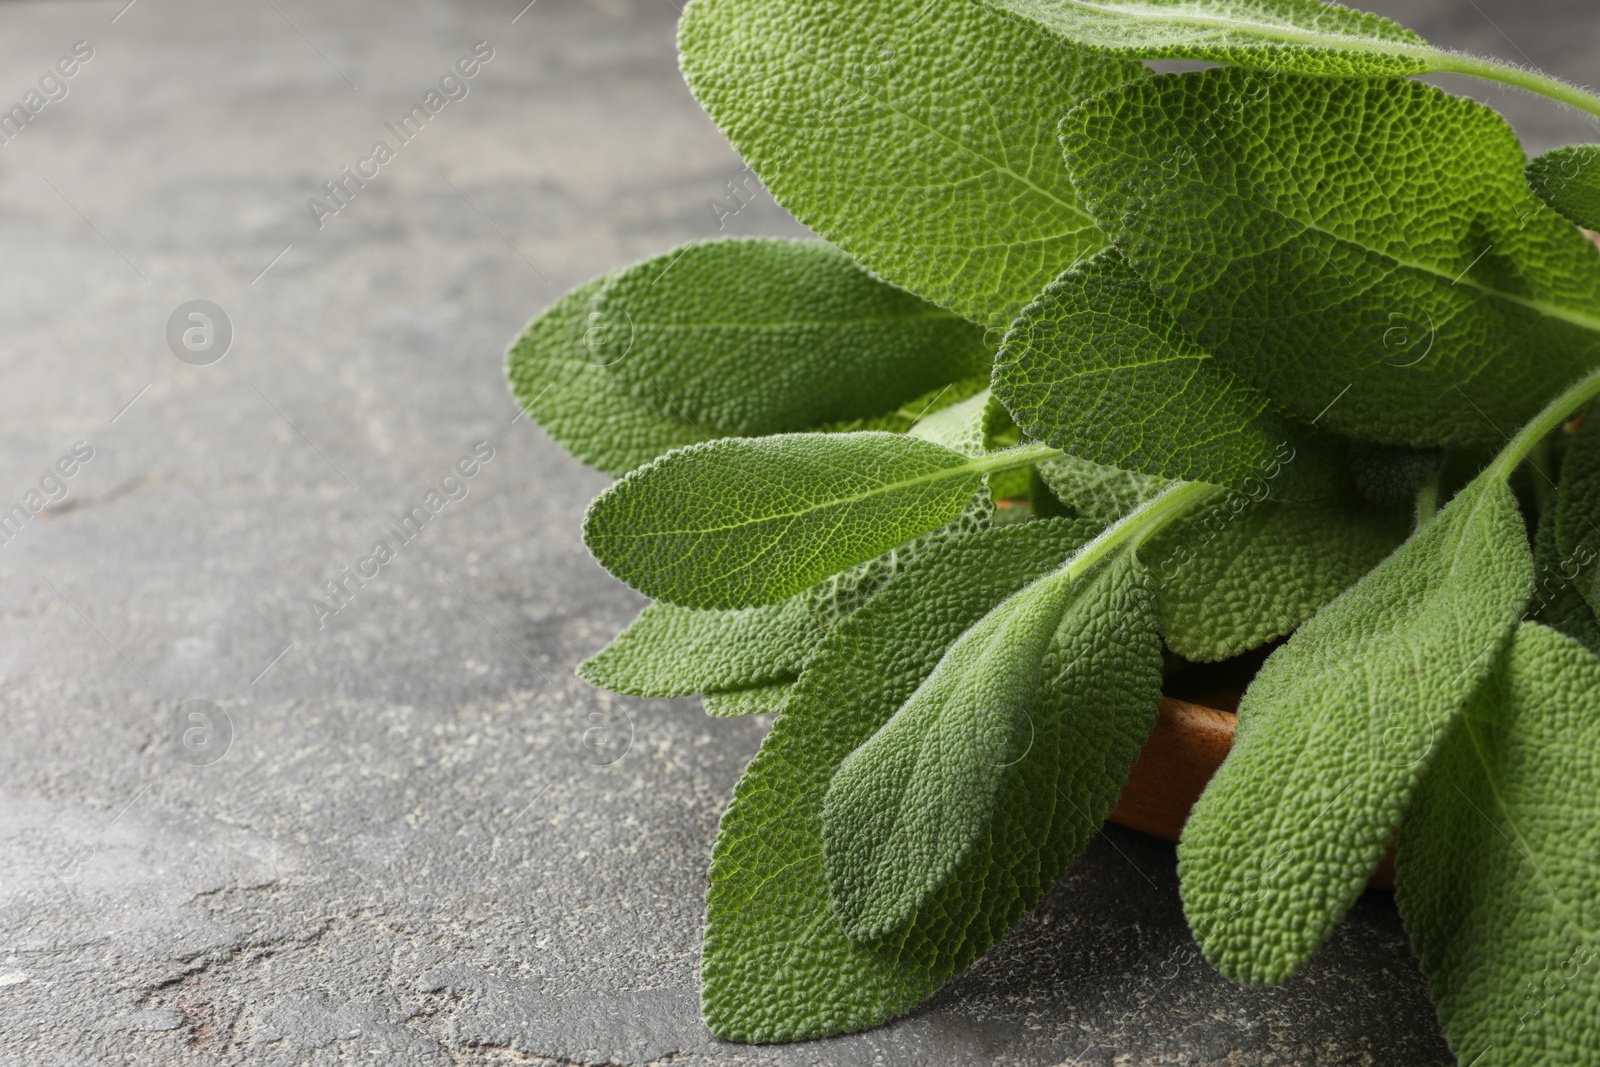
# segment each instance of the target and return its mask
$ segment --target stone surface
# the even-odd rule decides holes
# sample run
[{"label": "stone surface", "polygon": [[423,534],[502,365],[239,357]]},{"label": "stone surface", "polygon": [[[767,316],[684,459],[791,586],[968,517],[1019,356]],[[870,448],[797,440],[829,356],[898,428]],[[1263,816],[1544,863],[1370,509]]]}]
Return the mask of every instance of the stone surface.
[{"label": "stone surface", "polygon": [[[22,500],[78,441],[94,451],[54,504],[0,550],[0,1063],[586,1063],[1439,1064],[1449,1060],[1389,899],[1369,893],[1307,973],[1274,990],[1229,985],[1198,960],[1178,910],[1172,846],[1111,827],[1002,947],[909,1018],[865,1034],[786,1048],[718,1044],[697,1020],[696,971],[707,854],[722,804],[769,723],[709,720],[693,701],[618,700],[578,684],[572,674],[642,603],[592,564],[578,538],[581,510],[605,479],[577,465],[515,411],[500,377],[504,343],[566,286],[718,228],[710,207],[742,169],[675,74],[671,0],[361,3],[34,2],[0,4],[0,93],[9,104],[79,39],[95,54],[0,156],[0,508]],[[1580,82],[1591,79],[1600,18],[1581,1],[1390,2],[1378,4],[1441,43],[1530,60]],[[305,202],[369,150],[480,39],[494,57],[342,210],[316,223]],[[323,583],[341,579],[478,444],[493,459],[335,615],[309,607]],[[218,303],[233,325],[232,349],[208,367],[179,361],[165,339],[173,309],[197,297]],[[1490,90],[1537,149],[1586,136],[1586,125],[1547,103]],[[803,233],[769,198],[749,194],[726,233]]]}]

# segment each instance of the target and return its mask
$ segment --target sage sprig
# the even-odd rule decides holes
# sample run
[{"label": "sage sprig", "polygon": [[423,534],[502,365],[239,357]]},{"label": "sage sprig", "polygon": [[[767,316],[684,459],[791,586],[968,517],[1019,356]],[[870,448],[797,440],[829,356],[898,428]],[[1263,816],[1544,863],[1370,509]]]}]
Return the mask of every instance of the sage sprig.
[{"label": "sage sprig", "polygon": [[[1439,50],[1394,22],[1315,0],[783,0],[690,0],[678,36],[689,86],[776,198],[825,240],[696,242],[594,280],[555,302],[512,345],[507,369],[517,401],[577,458],[619,478],[590,506],[583,535],[600,563],[655,602],[579,671],[594,684],[641,697],[699,694],[712,715],[776,714],[769,736],[736,788],[712,855],[702,976],[704,1018],[725,1039],[778,1042],[869,1027],[909,1009],[994,945],[1064,872],[1113,805],[1155,717],[1164,664],[1225,660],[1278,642],[1242,698],[1235,748],[1195,809],[1178,849],[1183,906],[1202,951],[1224,973],[1251,984],[1283,980],[1315,953],[1395,840],[1400,908],[1455,1051],[1468,1063],[1491,1047],[1508,1062],[1599,1063],[1600,856],[1589,816],[1600,804],[1600,592],[1600,365],[1600,253],[1578,226],[1600,224],[1600,148],[1574,145],[1532,160],[1494,111],[1412,79],[1434,71],[1491,77],[1600,114],[1596,97],[1531,70]],[[1219,64],[1196,74],[1150,75],[1140,58],[1196,58]]]}]

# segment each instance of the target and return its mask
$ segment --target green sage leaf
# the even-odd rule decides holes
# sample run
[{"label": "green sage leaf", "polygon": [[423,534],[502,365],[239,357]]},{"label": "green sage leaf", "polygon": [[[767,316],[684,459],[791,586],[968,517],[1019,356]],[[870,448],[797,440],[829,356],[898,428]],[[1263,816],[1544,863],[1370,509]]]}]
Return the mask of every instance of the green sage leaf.
[{"label": "green sage leaf", "polygon": [[1451,733],[1423,780],[1399,833],[1396,899],[1453,1050],[1461,1063],[1592,1064],[1600,1061],[1600,922],[1600,759],[1600,660],[1574,640],[1537,624],[1525,624]]},{"label": "green sage leaf", "polygon": [[1289,633],[1378,564],[1407,539],[1413,521],[1408,507],[1379,508],[1348,496],[1309,502],[1254,501],[1242,494],[1235,494],[1198,514],[1179,520],[1153,538],[1140,553],[1154,577],[1162,635],[1171,649],[1191,661],[1208,662],[1229,658]]},{"label": "green sage leaf", "polygon": [[629,695],[675,697],[712,690],[741,689],[768,683],[793,681],[806,657],[823,636],[802,598],[793,597],[778,603],[733,610],[696,610],[659,602],[648,606],[619,636],[577,669],[580,677],[599,687]]},{"label": "green sage leaf", "polygon": [[[1106,249],[1068,269],[1028,305],[1007,332],[994,365],[994,394],[1025,433],[1081,459],[1172,479],[1204,481],[1241,490],[1260,485],[1265,470],[1282,471],[1269,488],[1279,500],[1321,496],[1344,477],[1343,443],[1282,417],[1268,398],[1222,367],[1181,330],[1163,304],[1115,249]],[[1297,456],[1294,464],[1281,464],[1285,452]]]},{"label": "green sage leaf", "polygon": [[[869,1027],[908,1009],[988,950],[1054,884],[1115,802],[1120,783],[1105,771],[1136,756],[1150,725],[1112,714],[1040,715],[1033,752],[1005,787],[984,837],[909,924],[879,942],[853,943],[838,926],[823,865],[821,807],[838,765],[885,724],[927,678],[952,642],[1006,598],[1061,564],[1098,526],[1051,519],[990,530],[940,545],[912,562],[868,604],[832,631],[808,662],[782,714],[738,785],[723,819],[713,858],[702,976],[702,1006],[710,1029],[724,1039],[763,1042],[801,1039]],[[1052,652],[1044,668],[1052,690],[1120,707],[1131,691],[1099,694],[1097,670]],[[1082,633],[1070,641],[1079,648],[1122,639],[1111,615],[1086,613],[1082,623],[1103,637]],[[1139,683],[1153,693],[1160,664],[1152,646],[1151,677]]]},{"label": "green sage leaf", "polygon": [[[885,936],[905,925],[981,842],[1008,781],[1029,771],[1024,761],[1050,757],[1034,750],[1038,731],[1061,729],[1044,719],[1067,715],[1117,719],[1149,728],[1159,699],[1160,656],[1147,577],[1130,547],[1075,581],[1064,570],[1042,577],[992,610],[952,645],[926,680],[882,728],[844,760],[833,778],[822,807],[822,855],[843,933],[857,942]],[[1102,769],[1107,781],[1084,787],[1091,795],[1107,795],[1119,788],[1129,766],[1113,760]],[[1071,658],[1070,679],[1045,680],[1045,660],[1053,644],[1057,659]]]},{"label": "green sage leaf", "polygon": [[1395,76],[1427,72],[1436,53],[1419,35],[1385,18],[1318,0],[986,0],[994,6],[1017,15],[1075,43],[1126,56],[1198,59],[1248,67],[1316,75]]},{"label": "green sage leaf", "polygon": [[719,440],[671,452],[613,484],[592,503],[585,520],[585,541],[598,560],[618,577],[650,596],[688,608],[732,608],[777,602],[847,567],[870,558],[955,518],[967,504],[987,470],[1011,465],[1005,453],[977,460],[915,438],[871,431],[839,434],[796,434]]},{"label": "green sage leaf", "polygon": [[865,604],[911,562],[929,550],[945,542],[968,536],[992,526],[996,509],[988,492],[980,489],[956,518],[944,526],[921,535],[872,559],[848,568],[807,589],[803,595],[814,622],[824,631],[830,630]]},{"label": "green sage leaf", "polygon": [[727,431],[669,416],[635,397],[605,367],[624,340],[592,311],[593,300],[606,279],[601,276],[568,293],[530,323],[508,350],[506,371],[514,397],[522,408],[577,459],[606,473],[619,476],[672,449],[724,435]]},{"label": "green sage leaf", "polygon": [[644,403],[694,422],[722,426],[745,436],[793,431],[891,412],[907,401],[952,382],[988,372],[992,358],[978,326],[873,277],[845,253],[823,242],[742,238],[691,244],[607,276],[595,300],[595,312],[628,340],[629,348],[606,366]]},{"label": "green sage leaf", "polygon": [[1240,703],[1238,732],[1231,752],[1192,811],[1179,847],[1181,888],[1186,914],[1206,957],[1225,974],[1250,984],[1282,980],[1305,962],[1356,898],[1389,844],[1415,787],[1464,704],[1493,667],[1527,603],[1531,586],[1531,559],[1521,514],[1501,471],[1491,470],[1471,483],[1401,548],[1305,623],[1263,666]]},{"label": "green sage leaf", "polygon": [[782,710],[793,688],[793,683],[789,682],[720,691],[710,691],[702,694],[702,704],[708,714],[717,717],[733,717],[760,714],[776,714]]},{"label": "green sage leaf", "polygon": [[1571,491],[1569,484],[1564,477],[1555,501],[1547,504],[1541,511],[1534,546],[1534,591],[1526,618],[1541,623],[1578,640],[1593,652],[1600,653],[1600,623],[1580,587],[1580,583],[1592,589],[1596,562],[1600,557],[1594,546],[1594,539],[1580,539],[1576,548],[1570,553],[1561,552],[1557,536],[1557,517],[1562,495]]},{"label": "green sage leaf", "polygon": [[1305,420],[1361,438],[1412,445],[1497,443],[1565,385],[1600,360],[1600,252],[1526,190],[1521,146],[1505,121],[1485,106],[1410,80],[1324,79],[1216,69],[1129,83],[1075,109],[1062,125],[1066,155],[1089,210],[1200,345],[1228,368]]},{"label": "green sage leaf", "polygon": [[1171,484],[1170,480],[1153,475],[1143,474],[1113,466],[1104,466],[1070,454],[1039,461],[1034,469],[1050,491],[1062,502],[1084,517],[1109,525],[1159,494]]},{"label": "green sage leaf", "polygon": [[680,58],[690,89],[778,201],[809,226],[886,280],[981,324],[1000,327],[1066,265],[1105,242],[1083,211],[1054,151],[1056,122],[1068,108],[1110,86],[1145,73],[1136,62],[1084,53],[972,0],[934,0],[913,10],[890,0],[695,0],[685,10],[679,29]]},{"label": "green sage leaf", "polygon": [[1590,230],[1600,230],[1600,145],[1569,145],[1543,154],[1528,162],[1525,173],[1529,186],[1538,197],[1572,222]]},{"label": "green sage leaf", "polygon": [[986,389],[971,397],[936,412],[917,422],[909,431],[911,436],[934,443],[968,456],[980,455],[987,450],[990,407],[996,403],[990,391]]}]

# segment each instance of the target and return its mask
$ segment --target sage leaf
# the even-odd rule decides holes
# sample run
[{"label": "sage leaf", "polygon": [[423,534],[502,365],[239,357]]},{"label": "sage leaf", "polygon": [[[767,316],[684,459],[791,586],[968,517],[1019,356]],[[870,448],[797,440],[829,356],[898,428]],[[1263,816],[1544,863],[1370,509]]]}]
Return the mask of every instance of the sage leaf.
[{"label": "sage leaf", "polygon": [[1098,48],[1111,55],[1207,60],[1266,71],[1328,76],[1400,76],[1427,73],[1454,73],[1481,77],[1535,92],[1594,114],[1600,114],[1600,100],[1586,91],[1532,69],[1472,55],[1433,48],[1415,33],[1384,18],[1320,0],[986,0],[996,7],[1050,30],[1074,44]]},{"label": "sage leaf", "polygon": [[724,439],[671,452],[614,483],[592,503],[585,519],[585,541],[597,559],[615,575],[647,595],[686,607],[731,608],[777,602],[837,572],[955,519],[989,470],[1024,463],[1038,448],[973,459],[912,437],[870,431],[838,434],[796,434]]},{"label": "sage leaf", "polygon": [[1575,229],[1529,194],[1522,176],[1523,151],[1505,120],[1482,105],[1409,80],[1326,79],[1215,69],[1129,83],[1073,110],[1062,126],[1066,155],[1087,207],[1179,321],[1218,361],[1304,420],[1360,438],[1421,446],[1495,444],[1600,357],[1600,254]]},{"label": "sage leaf", "polygon": [[1600,405],[1585,418],[1571,440],[1562,459],[1554,509],[1554,528],[1555,568],[1579,593],[1593,610],[1600,604],[1600,590],[1597,586],[1600,567],[1595,565],[1600,556]]},{"label": "sage leaf", "polygon": [[685,10],[679,29],[680,61],[692,92],[781,205],[882,278],[976,322],[1000,328],[1062,268],[1105,242],[1081,207],[1055,152],[1055,125],[1067,108],[1144,70],[1135,62],[1066,48],[1047,34],[969,0],[932,0],[912,11],[894,0],[695,0]]},{"label": "sage leaf", "polygon": [[[1268,398],[1223,368],[1185,334],[1154,293],[1115,249],[1105,249],[1064,272],[1025,307],[1005,336],[994,366],[994,394],[1026,434],[1084,460],[1172,479],[1198,480],[1242,490],[1261,484],[1264,470],[1282,471],[1270,489],[1280,500],[1320,496],[1344,476],[1343,443],[1282,417]],[[1292,465],[1280,464],[1286,450],[1297,459]]]},{"label": "sage leaf", "polygon": [[[1090,523],[1048,519],[990,530],[937,546],[911,563],[871,601],[832,631],[813,654],[767,739],[738,785],[723,818],[713,857],[702,973],[702,1008],[710,1029],[724,1039],[763,1042],[799,1039],[867,1028],[910,1008],[989,949],[1054,884],[1114,803],[1121,783],[1115,768],[1133,761],[1149,727],[1148,720],[1097,714],[1040,716],[1033,751],[1007,783],[983,838],[910,923],[878,942],[852,942],[838,925],[823,864],[821,807],[838,764],[882,727],[933,671],[948,647],[1008,596],[1057,568],[1099,528]],[[1076,664],[1053,651],[1044,666],[1052,691],[1079,693],[1110,706],[1158,684],[1159,655],[1137,686],[1114,694],[1095,691],[1098,670],[1079,676],[1095,656]],[[1077,647],[1119,639],[1112,616],[1086,614],[1082,624],[1106,636],[1074,636]]]},{"label": "sage leaf", "polygon": [[1067,454],[1036,462],[1034,469],[1054,495],[1078,514],[1108,525],[1157,496],[1171,484],[1171,480],[1152,475],[1142,474],[1117,467],[1100,465],[1073,455]]},{"label": "sage leaf", "polygon": [[1396,900],[1453,1050],[1462,1063],[1591,1064],[1600,1061],[1600,908],[1600,827],[1594,816],[1600,801],[1600,660],[1574,640],[1537,624],[1525,624],[1449,736],[1424,777],[1397,839]]},{"label": "sage leaf", "polygon": [[725,435],[727,431],[669,416],[633,396],[605,367],[623,340],[596,316],[591,319],[593,301],[605,277],[594,279],[561,297],[526,327],[507,352],[506,373],[514,396],[520,406],[577,459],[608,474],[621,475],[674,448]]},{"label": "sage leaf", "polygon": [[911,436],[934,443],[969,456],[980,455],[987,450],[989,411],[995,402],[990,391],[986,389],[974,396],[936,412],[917,422],[909,431]]},{"label": "sage leaf", "polygon": [[[844,760],[833,777],[822,807],[822,854],[843,933],[857,942],[881,937],[905,925],[981,841],[1008,781],[1026,772],[1024,761],[1048,757],[1034,749],[1038,730],[1061,728],[1044,720],[1064,716],[1116,719],[1149,728],[1159,699],[1160,660],[1148,580],[1129,547],[1088,574],[1073,581],[1065,569],[1039,579],[995,608],[951,645],[928,678],[882,728]],[[1054,642],[1056,662],[1070,656],[1069,676],[1045,685],[1045,659]],[[1116,788],[1128,769],[1114,762],[1102,771]],[[1097,795],[1108,793],[1107,783],[1098,783]]]},{"label": "sage leaf", "polygon": [[776,714],[782,710],[793,688],[793,683],[789,682],[718,691],[709,691],[702,694],[702,704],[708,714],[717,717],[733,717],[760,714]]},{"label": "sage leaf", "polygon": [[630,349],[606,366],[643,402],[688,420],[723,427],[745,436],[793,431],[890,412],[911,399],[952,382],[988,372],[992,360],[980,327],[872,276],[841,250],[817,241],[739,239],[690,244],[608,276],[595,299],[595,312],[628,338]]},{"label": "sage leaf", "polygon": [[1590,230],[1600,230],[1600,145],[1585,144],[1566,146],[1543,154],[1528,162],[1525,173],[1529,186],[1538,197],[1572,222]]},{"label": "sage leaf", "polygon": [[579,676],[601,688],[629,695],[675,697],[712,690],[737,689],[795,679],[805,658],[823,636],[802,598],[793,597],[775,604],[733,610],[696,610],[665,603],[651,604],[604,649],[578,667]]},{"label": "sage leaf", "polygon": [[1367,76],[1398,76],[1427,72],[1435,52],[1420,36],[1390,20],[1319,0],[986,0],[994,6],[1036,24],[1072,42],[1116,54],[1149,58],[1187,58],[1255,68],[1316,75]]},{"label": "sage leaf", "polygon": [[1542,509],[1534,543],[1534,591],[1526,618],[1543,624],[1578,640],[1593,652],[1600,653],[1600,622],[1580,588],[1580,583],[1593,587],[1596,560],[1600,557],[1590,540],[1580,540],[1577,548],[1571,553],[1562,553],[1558,543],[1556,522],[1561,495],[1570,491],[1571,486],[1563,476],[1556,500]]},{"label": "sage leaf", "polygon": [[1531,587],[1531,557],[1518,505],[1498,466],[1475,479],[1403,546],[1300,627],[1264,664],[1242,699],[1234,748],[1193,809],[1179,845],[1179,871],[1185,912],[1205,956],[1226,975],[1247,983],[1277,982],[1301,967],[1356,898],[1390,842],[1416,785],[1462,707],[1492,668],[1527,603]]},{"label": "sage leaf", "polygon": [[1378,564],[1405,541],[1412,525],[1409,507],[1378,508],[1347,496],[1304,502],[1256,501],[1237,493],[1219,503],[1174,523],[1151,539],[1140,553],[1154,580],[1162,635],[1169,647],[1190,661],[1209,662],[1230,658],[1289,633]]},{"label": "sage leaf", "polygon": [[1386,445],[1362,441],[1351,441],[1349,449],[1350,474],[1364,498],[1375,504],[1388,505],[1414,501],[1429,483],[1440,475],[1443,458],[1442,451],[1435,449],[1415,449],[1405,446]]},{"label": "sage leaf", "polygon": [[845,569],[807,589],[803,596],[814,621],[824,632],[831,629],[866,603],[910,563],[933,547],[990,528],[993,524],[995,508],[989,492],[979,489],[956,518],[944,526],[921,535],[872,559]]}]

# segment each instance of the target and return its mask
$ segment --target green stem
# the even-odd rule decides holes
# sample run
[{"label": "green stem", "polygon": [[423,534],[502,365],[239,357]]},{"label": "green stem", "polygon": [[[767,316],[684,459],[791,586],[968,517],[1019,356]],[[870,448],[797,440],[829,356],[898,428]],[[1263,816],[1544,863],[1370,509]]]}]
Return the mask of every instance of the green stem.
[{"label": "green stem", "polygon": [[1497,61],[1454,52],[1435,51],[1431,59],[1435,71],[1470,75],[1507,84],[1533,92],[1572,106],[1600,118],[1600,97],[1550,76]]},{"label": "green stem", "polygon": [[[1209,483],[1194,481],[1174,483],[1158,495],[1106,528],[1100,535],[1080,548],[1058,574],[1071,581],[1090,569],[1123,544],[1133,539],[1135,547],[1175,519],[1187,513],[1201,503],[1228,490]],[[1012,469],[1065,455],[1063,450],[1042,444],[1029,444],[974,458],[967,468],[984,474]]]},{"label": "green stem", "polygon": [[1080,548],[1060,572],[1069,581],[1075,580],[1110,554],[1129,542],[1135,547],[1177,518],[1181,517],[1211,498],[1226,491],[1221,487],[1202,482],[1178,482],[1104,530],[1101,534]]},{"label": "green stem", "polygon": [[1056,458],[1065,454],[1063,450],[1042,444],[1029,444],[1006,449],[974,458],[968,465],[968,469],[980,474],[984,474],[1026,466],[1039,461]]},{"label": "green stem", "polygon": [[1554,399],[1518,432],[1488,466],[1483,474],[1507,481],[1518,465],[1526,459],[1538,443],[1565,421],[1572,412],[1600,393],[1600,370],[1596,370],[1578,381]]}]

